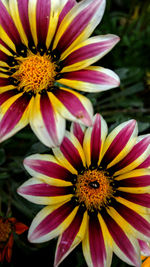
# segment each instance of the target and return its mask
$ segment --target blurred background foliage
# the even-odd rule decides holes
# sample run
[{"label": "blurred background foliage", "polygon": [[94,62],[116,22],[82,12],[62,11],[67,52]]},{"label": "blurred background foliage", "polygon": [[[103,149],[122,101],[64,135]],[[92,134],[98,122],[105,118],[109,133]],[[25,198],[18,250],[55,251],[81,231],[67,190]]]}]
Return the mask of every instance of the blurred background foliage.
[{"label": "blurred background foliage", "polygon": [[[133,118],[137,120],[140,134],[144,134],[150,131],[150,37],[150,0],[107,0],[107,7],[102,21],[95,31],[93,35],[112,33],[120,36],[120,42],[111,52],[98,62],[99,65],[116,71],[119,75],[121,80],[121,84],[119,88],[96,94],[85,94],[93,103],[95,113],[100,112],[104,117],[108,123],[111,129],[123,121]],[[0,145],[0,215],[5,216],[13,216],[29,226],[33,218],[42,207],[31,203],[17,195],[16,190],[29,176],[24,169],[22,162],[26,156],[35,153],[50,153],[50,150],[40,143],[31,131],[28,126],[20,132]],[[27,241],[26,232],[20,236],[15,236],[15,243],[13,249],[13,254],[11,264],[3,263],[2,266],[20,267],[29,264],[34,264],[34,266],[40,266],[49,267],[53,266],[53,262],[56,244],[56,239],[43,244],[31,244]],[[81,245],[79,245],[67,258],[59,267],[68,266],[72,264],[76,267],[85,267],[86,264],[82,255]],[[114,256],[112,264],[113,267],[126,267],[127,265]]]}]

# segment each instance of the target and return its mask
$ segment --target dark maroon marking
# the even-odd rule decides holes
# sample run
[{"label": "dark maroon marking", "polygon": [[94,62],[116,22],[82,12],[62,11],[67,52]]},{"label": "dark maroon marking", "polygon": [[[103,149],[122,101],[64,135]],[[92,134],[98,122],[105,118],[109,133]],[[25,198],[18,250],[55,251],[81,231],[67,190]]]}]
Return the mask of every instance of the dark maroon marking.
[{"label": "dark maroon marking", "polygon": [[57,48],[61,53],[65,51],[81,33],[86,27],[90,21],[97,10],[99,3],[95,4],[96,5],[92,4],[95,2],[92,2],[91,5],[89,5],[76,16],[70,24],[60,39],[58,43]]},{"label": "dark maroon marking", "polygon": [[33,43],[33,39],[30,27],[28,14],[28,10],[29,0],[18,0],[18,6],[20,18],[25,32],[27,36],[29,42]]},{"label": "dark maroon marking", "polygon": [[44,44],[45,44],[48,30],[50,18],[51,1],[52,0],[38,0],[37,3],[36,10],[36,14],[37,30],[38,42]]},{"label": "dark maroon marking", "polygon": [[118,187],[141,187],[150,186],[150,175],[142,175],[144,176],[140,176],[128,178],[117,181],[118,183]]},{"label": "dark maroon marking", "polygon": [[31,97],[30,97],[26,95],[22,95],[11,105],[5,114],[0,123],[0,137],[2,137],[10,132],[17,124],[20,120],[28,105],[30,101]]},{"label": "dark maroon marking", "polygon": [[40,237],[49,233],[60,225],[70,214],[73,211],[74,207],[74,206],[71,201],[64,204],[58,208],[53,211],[53,212],[46,216],[34,230],[31,235],[30,238],[35,239],[40,238]]},{"label": "dark maroon marking", "polygon": [[96,166],[98,162],[99,158],[99,156],[101,149],[101,119],[99,115],[97,113],[95,120],[91,135],[91,143],[90,141],[91,149],[91,165],[92,165]]},{"label": "dark maroon marking", "polygon": [[19,189],[19,192],[23,194],[42,197],[47,197],[62,196],[67,195],[72,193],[72,186],[64,187],[51,186],[51,185],[44,183],[46,184],[40,184],[42,183],[38,184],[37,184],[25,186]]},{"label": "dark maroon marking", "polygon": [[81,144],[82,145],[83,144],[84,134],[84,133],[79,123],[73,123],[73,133],[78,140]]},{"label": "dark maroon marking", "polygon": [[78,233],[82,222],[83,216],[83,212],[79,209],[74,219],[69,226],[63,233],[58,247],[55,262],[58,263],[67,252],[70,248],[72,244],[76,237],[77,233]]},{"label": "dark maroon marking", "polygon": [[150,208],[150,194],[146,193],[140,194],[129,193],[120,191],[120,193],[119,191],[121,197],[125,198],[125,199],[134,203],[145,207]]},{"label": "dark maroon marking", "polygon": [[[10,98],[16,94],[15,90],[11,90],[4,92],[0,94],[0,105],[1,105]],[[1,77],[0,80],[0,86],[2,86],[1,81]]]},{"label": "dark maroon marking", "polygon": [[112,217],[108,214],[104,213],[103,216],[103,218],[112,237],[116,244],[119,248],[126,256],[136,267],[137,265],[136,253],[132,244],[122,229],[116,222],[116,221],[112,219]]},{"label": "dark maroon marking", "polygon": [[98,219],[97,216],[90,216],[89,223],[89,242],[91,254],[92,262],[93,262],[93,266],[103,266],[106,258],[106,252],[104,240],[101,227]]},{"label": "dark maroon marking", "polygon": [[6,32],[15,45],[19,45],[18,46],[22,43],[21,42],[20,36],[13,21],[7,10],[3,4],[1,0],[0,3],[0,11],[1,9],[0,18],[0,23],[3,28]]},{"label": "dark maroon marking", "polygon": [[150,223],[149,223],[142,217],[137,213],[124,205],[118,202],[117,203],[115,208],[118,213],[130,224],[137,230],[148,237],[150,237]]},{"label": "dark maroon marking", "polygon": [[129,123],[121,130],[120,131],[114,139],[110,145],[104,156],[102,160],[102,163],[106,165],[110,163],[113,159],[115,159],[124,148],[128,142],[135,128],[136,121],[135,123],[134,119],[133,121]]},{"label": "dark maroon marking", "polygon": [[66,137],[64,137],[63,141],[60,147],[61,152],[62,152],[65,157],[75,169],[79,170],[83,168],[83,165],[82,160],[78,151],[71,141]]},{"label": "dark maroon marking", "polygon": [[44,160],[28,159],[28,158],[24,160],[24,164],[26,165],[37,172],[42,173],[44,175],[48,176],[52,178],[61,179],[61,180],[70,181],[71,179],[72,174],[65,168],[56,163]]},{"label": "dark maroon marking", "polygon": [[123,168],[124,168],[140,157],[145,151],[147,148],[149,144],[150,146],[150,136],[148,136],[146,137],[135,145],[132,149],[126,156],[125,158],[124,158],[119,162],[110,168],[109,170],[115,172],[122,169]]},{"label": "dark maroon marking", "polygon": [[54,110],[51,102],[47,94],[45,95],[41,95],[40,102],[40,106],[43,119],[45,126],[50,136],[55,144],[58,144],[58,139],[56,125]]}]

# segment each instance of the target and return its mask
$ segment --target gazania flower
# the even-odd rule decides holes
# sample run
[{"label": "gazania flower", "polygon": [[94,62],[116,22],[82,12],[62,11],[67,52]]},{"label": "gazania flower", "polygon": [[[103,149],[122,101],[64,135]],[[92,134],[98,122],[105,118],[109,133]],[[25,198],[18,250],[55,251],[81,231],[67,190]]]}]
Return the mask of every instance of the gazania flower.
[{"label": "gazania flower", "polygon": [[93,126],[82,130],[79,124],[74,124],[72,128],[73,133],[66,132],[66,134],[60,148],[54,148],[53,151],[55,156],[34,154],[25,159],[24,164],[27,171],[34,177],[25,182],[18,190],[18,193],[30,201],[38,204],[47,205],[37,214],[30,227],[28,237],[30,242],[38,243],[47,241],[59,235],[55,258],[55,266],[57,266],[81,241],[83,246],[83,253],[88,266],[106,266],[110,266],[113,252],[124,261],[130,265],[141,266],[141,257],[138,239],[146,241],[150,238],[150,217],[148,211],[150,207],[150,196],[149,191],[150,185],[150,181],[149,156],[150,135],[146,135],[137,137],[137,126],[136,121],[131,120],[121,124],[117,127],[107,136],[107,125],[103,118],[98,113],[94,118]]},{"label": "gazania flower", "polygon": [[15,233],[19,235],[21,234],[29,228],[24,224],[20,222],[19,222],[14,218],[13,217],[9,218],[5,219],[7,218],[0,217],[0,262],[3,262],[5,257],[8,263],[9,262],[11,261],[12,250],[13,242],[13,233]]},{"label": "gazania flower", "polygon": [[92,122],[93,111],[91,103],[86,97],[69,88],[75,89],[88,92],[98,92],[119,86],[119,78],[113,71],[100,67],[90,65],[97,61],[110,51],[119,40],[117,36],[111,34],[93,37],[89,37],[102,18],[105,6],[105,0],[84,0],[78,3],[74,0],[0,0],[0,97],[0,141],[5,140],[30,123],[32,129],[39,139],[45,144],[50,147],[60,144],[63,138],[65,130],[65,119],[77,121],[86,125],[90,126]]}]

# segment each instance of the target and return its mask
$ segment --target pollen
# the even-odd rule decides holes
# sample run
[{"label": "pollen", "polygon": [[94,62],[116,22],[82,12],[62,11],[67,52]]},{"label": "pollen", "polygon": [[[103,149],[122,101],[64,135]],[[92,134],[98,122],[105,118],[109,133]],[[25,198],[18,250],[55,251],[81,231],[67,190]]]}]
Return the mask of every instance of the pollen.
[{"label": "pollen", "polygon": [[5,242],[7,241],[12,230],[12,228],[10,222],[6,220],[0,220],[0,244],[1,242]]},{"label": "pollen", "polygon": [[112,187],[110,185],[109,178],[105,176],[105,172],[97,170],[88,170],[86,171],[82,174],[77,176],[76,191],[76,196],[78,199],[80,203],[84,203],[86,207],[89,211],[98,210],[100,210],[102,206],[106,205],[108,200],[112,195],[113,191]]},{"label": "pollen", "polygon": [[23,89],[24,92],[28,92],[31,91],[34,93],[38,93],[43,90],[45,89],[45,90],[52,86],[54,82],[54,78],[56,74],[55,67],[55,65],[51,60],[50,56],[44,55],[42,56],[37,54],[37,55],[32,54],[27,57],[22,59],[19,66],[18,70],[13,74],[13,78],[15,78],[18,82],[18,90]]}]

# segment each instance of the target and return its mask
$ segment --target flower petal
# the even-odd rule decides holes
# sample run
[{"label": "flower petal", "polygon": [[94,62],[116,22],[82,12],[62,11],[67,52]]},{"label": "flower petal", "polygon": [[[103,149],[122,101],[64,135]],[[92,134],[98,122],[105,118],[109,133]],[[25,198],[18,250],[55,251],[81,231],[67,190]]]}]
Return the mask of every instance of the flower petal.
[{"label": "flower petal", "polygon": [[64,18],[73,7],[74,6],[77,4],[76,0],[64,0],[60,2],[64,2],[61,4],[63,4],[61,8],[62,9],[59,16],[57,28],[58,28]]},{"label": "flower petal", "polygon": [[83,169],[86,165],[85,160],[84,153],[81,145],[77,138],[71,133],[66,131],[66,133],[62,143],[60,146],[60,148],[54,148],[53,151],[54,154],[57,159],[63,166],[64,163],[64,167],[67,165],[71,165],[74,169],[79,171]]},{"label": "flower petal", "polygon": [[[105,267],[110,266],[112,257],[112,252],[110,252],[110,246],[109,248],[109,252],[107,249],[106,251],[106,246],[107,240],[104,239],[105,237],[98,217],[96,216],[89,216],[89,219],[88,228],[86,232],[85,236],[83,240],[83,253],[88,266],[94,267],[95,266],[101,266]],[[109,259],[108,257],[109,255]]]},{"label": "flower petal", "polygon": [[81,123],[87,126],[91,126],[92,124],[93,109],[92,106],[91,102],[85,97],[82,95],[71,90],[63,88],[59,88],[61,89],[55,89],[55,90],[52,95],[52,92],[51,95],[51,100],[54,105],[60,114],[66,119]]},{"label": "flower petal", "polygon": [[88,39],[81,43],[72,50],[67,57],[64,58],[60,57],[63,61],[64,68],[63,68],[62,72],[69,72],[78,70],[82,69],[91,65],[100,59],[110,51],[118,42],[120,40],[118,36],[110,34],[106,35],[104,35],[92,37]]},{"label": "flower petal", "polygon": [[130,234],[124,231],[123,225],[119,225],[116,221],[116,218],[112,216],[111,209],[106,211],[109,213],[104,212],[102,216],[107,226],[108,230],[114,241],[113,244],[113,248],[116,255],[117,253],[117,256],[130,265],[132,265],[140,267],[141,265],[140,252],[139,245],[136,239]]},{"label": "flower petal", "polygon": [[86,230],[87,222],[87,212],[84,213],[83,210],[82,210],[79,208],[74,219],[67,229],[66,229],[60,237],[58,241],[57,247],[55,255],[55,261],[54,266],[57,267],[76,246],[82,241]]},{"label": "flower petal", "polygon": [[70,199],[72,196],[72,186],[54,186],[46,183],[42,181],[42,179],[35,178],[31,178],[18,188],[17,192],[22,196],[28,200],[34,203],[44,205],[51,205],[64,202],[70,200]]},{"label": "flower petal", "polygon": [[137,133],[137,124],[135,120],[132,120],[125,122],[116,127],[108,136],[106,139],[103,151],[103,155],[102,164],[103,164],[109,168],[117,163],[125,157],[130,151],[134,145],[136,141]]},{"label": "flower petal", "polygon": [[140,246],[141,254],[145,256],[150,256],[150,247],[148,243],[144,241],[140,240],[138,240]]},{"label": "flower petal", "polygon": [[77,213],[78,207],[74,207],[73,203],[70,201],[71,202],[67,202],[64,204],[58,205],[48,206],[44,208],[37,214],[32,223],[30,227],[28,237],[29,241],[35,243],[39,243],[48,241],[64,232],[69,225],[72,221]]},{"label": "flower petal", "polygon": [[149,157],[150,153],[150,135],[143,135],[145,136],[141,136],[137,137],[137,139],[136,143],[131,150],[121,161],[114,165],[108,171],[115,172],[114,175],[119,175],[130,171],[136,168],[141,164]]},{"label": "flower petal", "polygon": [[30,124],[32,129],[37,136],[46,146],[51,147],[59,146],[62,141],[65,131],[65,122],[64,118],[61,117],[54,107],[53,103],[52,102],[48,96],[48,94],[43,95],[37,94],[35,97],[34,104],[30,114]]},{"label": "flower petal", "polygon": [[19,235],[21,234],[27,230],[28,230],[28,226],[27,226],[24,224],[20,222],[16,222],[14,226],[15,228],[15,233]]},{"label": "flower petal", "polygon": [[81,91],[90,92],[98,92],[107,90],[113,88],[118,87],[120,83],[119,77],[112,71],[111,70],[100,67],[95,66],[91,66],[86,68],[82,70],[71,72],[66,73],[62,73],[62,78],[58,81],[61,83],[67,86]]},{"label": "flower petal", "polygon": [[21,93],[11,97],[1,105],[0,122],[0,140],[1,142],[5,140],[13,135],[28,124],[29,120],[29,112],[32,105],[33,99],[31,97]]},{"label": "flower petal", "polygon": [[[87,164],[88,168],[91,165],[96,166],[100,164],[101,159],[101,155],[103,147],[107,133],[108,132],[107,125],[103,117],[98,114],[97,113],[94,117],[93,122],[93,127],[90,127],[86,130],[83,142],[83,146]],[[95,141],[96,139],[96,143]]]},{"label": "flower petal", "polygon": [[105,0],[84,0],[74,6],[71,10],[64,18],[58,29],[54,42],[53,49],[57,48],[60,53],[63,53],[62,57],[64,57],[69,52],[77,45],[88,38],[99,23],[103,15],[105,7]]},{"label": "flower petal", "polygon": [[82,125],[78,123],[73,122],[71,125],[70,131],[71,131],[81,144],[82,145],[83,144],[84,134],[85,130],[86,130],[85,126]]},{"label": "flower petal", "polygon": [[[35,154],[25,158],[24,162],[24,166],[31,176],[35,176],[37,178],[41,179],[50,185],[63,186],[71,185],[70,180],[71,174],[68,170],[68,169],[64,167],[58,162],[54,156],[50,155],[45,155]],[[68,183],[69,181],[69,185]]]}]

